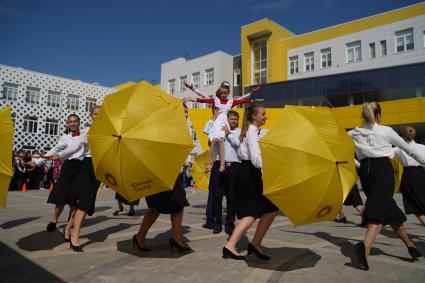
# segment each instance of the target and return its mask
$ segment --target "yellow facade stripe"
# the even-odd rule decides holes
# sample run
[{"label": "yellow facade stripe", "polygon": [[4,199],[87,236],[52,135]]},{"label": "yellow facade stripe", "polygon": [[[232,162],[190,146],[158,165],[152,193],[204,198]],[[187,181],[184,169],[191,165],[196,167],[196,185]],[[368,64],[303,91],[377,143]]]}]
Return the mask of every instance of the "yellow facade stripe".
[{"label": "yellow facade stripe", "polygon": [[[415,123],[425,123],[425,97],[416,98],[397,100],[382,102],[380,103],[382,110],[382,120],[381,124],[386,125],[397,125]],[[212,115],[211,109],[189,109],[189,116],[199,139],[204,150],[208,149],[208,140],[206,135],[202,132],[205,125]],[[336,115],[346,129],[358,127],[362,124],[361,118],[362,104],[353,106],[339,107],[333,108]],[[268,118],[265,128],[271,128],[279,116],[283,108],[266,108],[266,114]],[[243,109],[237,108],[236,111],[240,114],[239,127],[242,127],[243,115]]]}]

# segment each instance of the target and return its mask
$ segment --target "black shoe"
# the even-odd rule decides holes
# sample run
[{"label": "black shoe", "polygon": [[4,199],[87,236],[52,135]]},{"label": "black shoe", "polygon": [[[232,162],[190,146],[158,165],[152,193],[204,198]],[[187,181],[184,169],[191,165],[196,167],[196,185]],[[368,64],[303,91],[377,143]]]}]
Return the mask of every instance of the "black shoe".
[{"label": "black shoe", "polygon": [[134,210],[130,210],[127,215],[130,216],[134,216],[135,215],[135,211]]},{"label": "black shoe", "polygon": [[232,235],[234,229],[234,225],[225,225],[225,233],[230,236],[231,235]]},{"label": "black shoe", "polygon": [[122,210],[116,210],[113,212],[113,216],[115,216],[119,215],[120,212],[122,212]]},{"label": "black shoe", "polygon": [[205,222],[202,226],[202,228],[209,229],[213,229],[213,224],[209,222]]},{"label": "black shoe", "polygon": [[223,247],[222,252],[223,255],[221,256],[224,258],[228,258],[236,260],[244,260],[245,258],[244,256],[238,255],[235,254],[225,247]]},{"label": "black shoe", "polygon": [[83,252],[83,250],[81,246],[82,245],[76,246],[74,246],[70,240],[70,248],[75,252]]},{"label": "black shoe", "polygon": [[222,225],[218,226],[214,226],[213,230],[213,234],[218,234],[222,232]]},{"label": "black shoe", "polygon": [[51,222],[47,225],[46,230],[48,232],[52,232],[56,230],[56,223],[52,222]]},{"label": "black shoe", "polygon": [[347,223],[347,219],[344,215],[344,217],[340,219],[337,218],[336,217],[334,221],[338,223],[345,223],[343,224]]},{"label": "black shoe", "polygon": [[412,259],[416,260],[418,258],[422,256],[422,254],[414,247],[408,247],[408,251],[412,258]]},{"label": "black shoe", "polygon": [[65,242],[70,242],[70,238],[66,238],[65,235],[65,231],[66,227],[64,227],[63,230],[63,238]]},{"label": "black shoe", "polygon": [[149,252],[152,250],[149,247],[145,246],[146,247],[141,247],[138,242],[137,239],[137,235],[138,234],[134,235],[132,239],[133,243],[133,247],[136,248],[136,246],[138,250],[142,252]]},{"label": "black shoe", "polygon": [[173,251],[175,247],[179,253],[188,253],[193,251],[190,247],[184,246],[182,246],[172,238],[169,241],[170,250]]},{"label": "black shoe", "polygon": [[363,270],[367,271],[369,268],[365,253],[365,246],[363,242],[358,242],[360,243],[356,244],[354,248],[355,254]]},{"label": "black shoe", "polygon": [[248,256],[251,256],[253,252],[259,259],[264,260],[268,260],[272,259],[268,256],[260,252],[250,243],[249,243],[247,247],[247,252]]}]

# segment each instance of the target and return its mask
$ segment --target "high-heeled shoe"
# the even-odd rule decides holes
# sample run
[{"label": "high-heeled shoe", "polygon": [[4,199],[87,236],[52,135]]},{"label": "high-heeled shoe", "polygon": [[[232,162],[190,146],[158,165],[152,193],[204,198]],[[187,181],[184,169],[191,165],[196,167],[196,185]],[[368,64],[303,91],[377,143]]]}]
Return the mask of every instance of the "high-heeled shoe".
[{"label": "high-heeled shoe", "polygon": [[137,235],[138,234],[134,235],[132,239],[133,243],[133,247],[136,248],[136,246],[138,250],[142,252],[150,252],[151,250],[150,248],[146,246],[142,247],[139,244],[137,239]]},{"label": "high-heeled shoe", "polygon": [[178,252],[183,253],[187,253],[192,251],[192,249],[191,248],[186,246],[182,246],[176,241],[172,238],[169,241],[170,250],[173,251],[174,248],[176,248]]},{"label": "high-heeled shoe", "polygon": [[418,258],[422,256],[422,254],[414,247],[408,247],[408,251],[412,258],[412,259],[416,260]]},{"label": "high-heeled shoe", "polygon": [[66,238],[65,235],[65,231],[66,227],[64,227],[63,230],[63,238],[65,242],[70,242],[70,238]]},{"label": "high-heeled shoe", "polygon": [[221,256],[224,258],[228,258],[236,260],[244,260],[245,258],[245,256],[237,255],[235,254],[231,251],[225,247],[223,247],[222,252],[223,255]]},{"label": "high-heeled shoe", "polygon": [[361,266],[365,271],[369,270],[368,262],[367,262],[365,250],[365,246],[363,242],[358,242],[360,243],[356,244],[354,248],[356,256]]},{"label": "high-heeled shoe", "polygon": [[71,239],[70,242],[70,248],[75,252],[83,252],[82,246],[80,245],[77,246],[73,245]]},{"label": "high-heeled shoe", "polygon": [[248,256],[251,256],[253,252],[259,259],[264,260],[270,260],[271,258],[265,254],[262,253],[255,248],[255,246],[250,243],[249,243],[247,247],[247,252]]}]

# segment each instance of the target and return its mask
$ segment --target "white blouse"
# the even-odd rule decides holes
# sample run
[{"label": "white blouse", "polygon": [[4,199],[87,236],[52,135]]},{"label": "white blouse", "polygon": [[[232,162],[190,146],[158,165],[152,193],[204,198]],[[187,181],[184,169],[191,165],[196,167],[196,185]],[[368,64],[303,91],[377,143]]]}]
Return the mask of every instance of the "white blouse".
[{"label": "white blouse", "polygon": [[242,160],[250,160],[254,167],[258,168],[262,168],[262,161],[260,148],[259,141],[260,140],[259,129],[251,123],[245,137],[240,145],[238,152],[238,157]]},{"label": "white blouse", "polygon": [[[54,154],[58,155],[60,159],[64,160],[77,159],[82,160],[85,156],[85,152],[84,147],[80,147],[79,145],[81,141],[82,133],[80,133],[80,136],[76,136],[74,137],[70,134],[65,134],[61,136],[57,144],[50,150],[44,156],[50,156]],[[43,165],[48,159],[39,159],[35,161],[37,166]],[[70,150],[74,148],[76,150]]]},{"label": "white blouse", "polygon": [[[421,164],[411,157],[398,147],[394,147],[393,150],[394,151],[403,167],[420,166],[421,166]],[[421,152],[423,156],[424,154],[425,156],[425,145],[419,144],[418,145],[415,141],[411,141],[407,143],[414,148],[416,149],[414,150]]]},{"label": "white blouse", "polygon": [[366,158],[374,158],[383,157],[394,158],[394,152],[391,145],[393,145],[401,149],[420,163],[425,165],[425,153],[420,152],[411,145],[405,142],[391,127],[379,125],[380,124],[367,124],[360,128],[356,128],[348,132],[348,133],[353,139],[355,143],[355,147],[356,155],[359,160]]}]

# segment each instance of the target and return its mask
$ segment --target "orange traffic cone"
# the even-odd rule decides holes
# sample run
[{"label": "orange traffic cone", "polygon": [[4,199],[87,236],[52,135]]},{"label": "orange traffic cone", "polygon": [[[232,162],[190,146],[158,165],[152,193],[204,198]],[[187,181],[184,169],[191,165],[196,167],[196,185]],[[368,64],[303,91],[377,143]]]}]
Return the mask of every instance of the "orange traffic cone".
[{"label": "orange traffic cone", "polygon": [[27,192],[26,183],[24,183],[22,187],[21,192]]},{"label": "orange traffic cone", "polygon": [[51,193],[51,190],[52,192],[54,185],[53,187],[53,182],[51,182],[50,185],[49,189]]},{"label": "orange traffic cone", "polygon": [[195,190],[199,189],[198,188],[198,185],[196,183],[191,187]]}]

